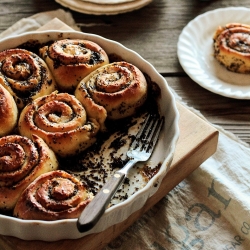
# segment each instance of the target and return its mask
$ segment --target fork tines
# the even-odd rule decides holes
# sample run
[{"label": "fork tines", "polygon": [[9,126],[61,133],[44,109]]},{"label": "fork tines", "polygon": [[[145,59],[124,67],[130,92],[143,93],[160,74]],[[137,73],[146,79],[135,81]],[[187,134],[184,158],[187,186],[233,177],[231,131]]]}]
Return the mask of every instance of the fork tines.
[{"label": "fork tines", "polygon": [[146,152],[151,153],[154,148],[155,144],[157,143],[160,132],[162,127],[164,123],[164,116],[160,117],[159,115],[149,114],[146,118],[142,126],[142,127],[137,134],[136,137],[131,146],[134,149],[140,147],[139,151],[143,151],[142,150]]}]

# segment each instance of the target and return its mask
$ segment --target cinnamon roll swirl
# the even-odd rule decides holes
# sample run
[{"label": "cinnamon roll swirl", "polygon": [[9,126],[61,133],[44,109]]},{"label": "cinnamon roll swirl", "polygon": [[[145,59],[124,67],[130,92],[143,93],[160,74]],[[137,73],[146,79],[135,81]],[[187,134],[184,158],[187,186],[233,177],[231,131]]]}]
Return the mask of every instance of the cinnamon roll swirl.
[{"label": "cinnamon roll swirl", "polygon": [[0,86],[0,133],[0,137],[3,136],[8,135],[15,127],[17,123],[18,117],[18,109],[16,103],[14,99],[8,91],[1,85]]},{"label": "cinnamon roll swirl", "polygon": [[25,188],[36,178],[42,174],[50,171],[58,169],[58,162],[53,151],[52,151],[42,139],[34,135],[33,137],[33,141],[25,137],[17,135],[11,135],[0,138],[0,210],[9,210],[13,209],[19,197]]},{"label": "cinnamon roll swirl", "polygon": [[113,119],[121,119],[133,115],[140,106],[142,106],[147,96],[147,82],[142,72],[135,66],[127,62],[122,61],[112,63],[99,68],[91,73],[80,82],[76,89],[75,94],[76,97],[86,109],[89,116],[98,120],[100,124],[103,124],[106,118]]},{"label": "cinnamon roll swirl", "polygon": [[231,23],[224,26],[218,28],[215,33],[213,38],[214,44],[214,57],[224,66],[230,71],[238,73],[250,73],[250,26],[248,25],[237,23]]},{"label": "cinnamon roll swirl", "polygon": [[97,44],[91,41],[86,40],[70,39],[65,39],[63,40],[59,40],[50,45],[42,47],[40,50],[40,54],[47,64],[51,70],[58,85],[61,91],[67,91],[65,92],[73,91],[80,81],[91,72],[99,67],[104,65],[108,63],[109,61],[108,57],[105,51]]},{"label": "cinnamon roll swirl", "polygon": [[47,220],[48,221],[64,219],[77,218],[81,212],[92,199],[93,195],[87,191],[87,190],[78,179],[66,172],[58,170],[43,174],[30,184],[22,194],[15,207],[14,212],[14,216],[23,219]]},{"label": "cinnamon roll swirl", "polygon": [[11,94],[14,98],[17,104],[18,108],[22,109],[27,103],[39,97],[50,93],[56,90],[56,85],[53,77],[49,69],[43,59],[34,53],[24,49],[14,48],[16,49],[10,49],[0,52],[0,84],[4,86]]},{"label": "cinnamon roll swirl", "polygon": [[52,149],[57,154],[62,157],[74,155],[84,150],[95,142],[95,137],[100,127],[98,123],[95,119],[88,119],[85,109],[78,100],[74,96],[67,93],[61,93],[53,92],[52,94],[39,98],[38,98],[24,108],[21,113],[18,123],[18,128],[21,135],[31,138],[33,133],[42,138]]}]

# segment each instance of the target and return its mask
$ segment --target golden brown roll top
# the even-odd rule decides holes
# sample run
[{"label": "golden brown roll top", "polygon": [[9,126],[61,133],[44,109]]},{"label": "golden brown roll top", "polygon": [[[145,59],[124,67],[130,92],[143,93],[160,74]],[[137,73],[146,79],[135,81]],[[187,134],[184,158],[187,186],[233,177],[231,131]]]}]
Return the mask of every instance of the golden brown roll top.
[{"label": "golden brown roll top", "polygon": [[35,134],[42,138],[52,149],[57,154],[63,157],[76,154],[86,149],[96,141],[95,137],[100,127],[96,120],[87,118],[85,109],[78,100],[74,96],[67,93],[61,93],[53,92],[52,94],[39,98],[35,100],[23,109],[20,115],[18,126],[20,134],[31,138],[33,134]]},{"label": "golden brown roll top", "polygon": [[56,89],[56,85],[52,75],[51,74],[49,69],[44,61],[37,55],[29,51],[22,49],[14,48],[16,49],[10,49],[0,52],[0,84],[6,88],[11,94],[14,98],[17,104],[18,108],[22,109],[27,103],[41,96],[52,93]]},{"label": "golden brown roll top", "polygon": [[32,141],[28,138],[17,135],[11,135],[0,138],[0,209],[4,210],[8,210],[13,209],[19,197],[24,189],[37,177],[44,173],[54,170],[58,169],[58,163],[54,153],[41,138],[34,136]]},{"label": "golden brown roll top", "polygon": [[40,56],[44,59],[51,70],[58,85],[61,91],[74,91],[79,82],[86,76],[91,72],[101,66],[109,63],[108,57],[105,51],[97,44],[91,41],[86,40],[70,39],[66,39],[62,40],[56,41],[52,44],[44,47],[40,49]]},{"label": "golden brown roll top", "polygon": [[64,171],[57,170],[59,171],[54,171],[42,175],[32,182],[22,194],[15,207],[14,212],[14,216],[24,219],[45,220],[49,221],[63,219],[77,218],[81,212],[92,199],[93,197],[82,184],[78,179]]},{"label": "golden brown roll top", "polygon": [[142,72],[135,66],[127,62],[115,62],[99,68],[84,78],[77,87],[75,93],[76,98],[79,100],[86,109],[88,115],[98,120],[102,126],[106,118],[113,119],[121,119],[133,115],[136,111],[138,107],[142,106],[146,99],[147,95],[147,82]]},{"label": "golden brown roll top", "polygon": [[8,135],[15,127],[17,123],[18,117],[18,109],[15,101],[11,94],[1,85],[0,86],[0,137],[3,136]]},{"label": "golden brown roll top", "polygon": [[229,70],[233,72],[242,73],[250,73],[250,26],[248,25],[236,23],[231,23],[224,26],[218,28],[215,33],[213,38],[214,42],[214,55],[217,60]]}]

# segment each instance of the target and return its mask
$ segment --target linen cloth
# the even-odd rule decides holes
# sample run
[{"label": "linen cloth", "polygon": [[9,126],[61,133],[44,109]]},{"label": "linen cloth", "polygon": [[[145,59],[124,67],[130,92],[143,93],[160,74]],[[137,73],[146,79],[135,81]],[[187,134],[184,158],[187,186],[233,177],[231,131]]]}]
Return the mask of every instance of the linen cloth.
[{"label": "linen cloth", "polygon": [[[178,185],[174,189],[130,227],[106,247],[105,250],[145,250],[149,249],[162,250],[166,249],[199,250],[203,249],[208,250],[218,249],[225,250],[239,250],[250,249],[250,201],[249,197],[250,191],[250,150],[249,145],[239,140],[237,137],[218,126],[213,125],[219,130],[219,137],[218,148],[215,154],[207,160],[196,170]],[[37,29],[56,17],[74,29],[79,30],[73,19],[71,14],[61,9],[53,11],[40,13],[30,17],[22,19],[0,35],[0,39],[9,36]],[[205,119],[197,110],[187,107],[200,116]],[[176,98],[180,101],[182,100],[176,94]]]}]

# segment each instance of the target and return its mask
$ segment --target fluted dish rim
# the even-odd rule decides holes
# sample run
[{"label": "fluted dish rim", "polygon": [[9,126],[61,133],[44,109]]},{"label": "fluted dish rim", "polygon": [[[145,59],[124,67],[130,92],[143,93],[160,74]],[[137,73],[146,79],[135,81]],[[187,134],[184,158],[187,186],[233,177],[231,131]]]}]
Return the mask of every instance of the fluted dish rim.
[{"label": "fluted dish rim", "polygon": [[95,42],[104,48],[108,54],[112,52],[117,54],[135,65],[150,76],[153,81],[157,82],[161,89],[162,93],[162,97],[159,102],[159,111],[164,114],[167,121],[164,128],[164,140],[160,139],[159,144],[164,146],[155,150],[156,155],[158,151],[165,154],[160,171],[150,180],[146,186],[127,199],[127,200],[108,209],[97,225],[91,231],[84,233],[79,233],[76,226],[77,219],[69,219],[57,221],[43,221],[33,220],[31,221],[18,219],[0,214],[0,222],[2,226],[0,229],[0,234],[14,236],[26,240],[35,240],[54,241],[64,239],[75,239],[80,238],[88,234],[100,232],[113,225],[126,219],[134,212],[138,210],[144,205],[148,198],[152,196],[157,190],[164,176],[166,175],[172,161],[179,135],[179,126],[178,128],[179,115],[174,96],[169,87],[167,82],[157,71],[152,64],[147,61],[137,53],[127,48],[118,42],[110,40],[94,34],[83,33],[76,31],[65,31],[52,30],[48,31],[44,31],[28,32],[24,34],[10,37],[0,41],[0,51],[9,48],[17,46],[31,39],[37,39],[41,42],[45,42],[51,40],[55,40],[59,38],[74,38],[87,39]]}]

